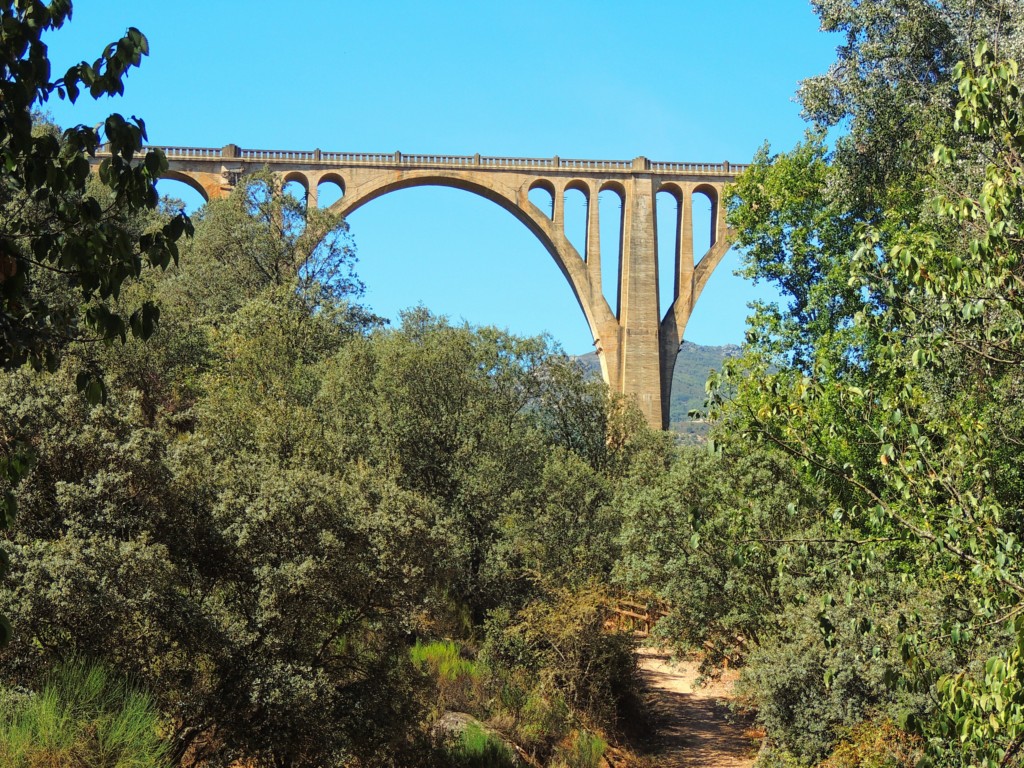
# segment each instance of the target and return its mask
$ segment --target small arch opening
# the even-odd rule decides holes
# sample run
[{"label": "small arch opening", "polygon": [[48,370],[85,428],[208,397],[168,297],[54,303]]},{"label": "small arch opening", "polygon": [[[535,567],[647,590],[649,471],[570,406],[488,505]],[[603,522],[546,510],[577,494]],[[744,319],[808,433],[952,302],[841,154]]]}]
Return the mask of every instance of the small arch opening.
[{"label": "small arch opening", "polygon": [[285,181],[281,191],[303,205],[305,205],[307,191],[305,185],[297,180]]},{"label": "small arch opening", "polygon": [[587,226],[589,211],[589,197],[587,187],[581,182],[571,182],[566,188],[563,198],[564,233],[566,237],[579,254],[582,260],[586,261],[587,255]]},{"label": "small arch opening", "polygon": [[293,229],[296,235],[304,231],[306,223],[305,219],[307,200],[307,188],[298,178],[285,182],[282,188],[284,212],[283,210],[284,224],[288,229]]},{"label": "small arch opening", "polygon": [[602,291],[616,317],[620,317],[620,301],[619,290],[621,271],[622,246],[624,214],[624,190],[616,184],[607,184],[600,190],[598,200]]},{"label": "small arch opening", "polygon": [[692,231],[695,262],[699,262],[715,242],[716,236],[715,208],[716,194],[712,187],[696,187],[692,193]]},{"label": "small arch opening", "polygon": [[156,185],[157,191],[161,201],[161,207],[165,210],[176,213],[182,209],[191,216],[204,206],[207,201],[204,195],[193,185],[179,179],[163,177],[157,180]]},{"label": "small arch opening", "polygon": [[309,181],[303,173],[296,171],[292,171],[285,174],[282,178],[282,190],[284,194],[288,194],[296,200],[304,204],[306,203],[309,186]]},{"label": "small arch opening", "polygon": [[345,192],[345,186],[344,181],[340,175],[333,173],[323,175],[318,181],[317,186],[317,206],[320,208],[327,208],[341,200],[344,196]]},{"label": "small arch opening", "polygon": [[554,197],[555,191],[553,185],[549,182],[545,180],[539,180],[532,183],[528,193],[528,198],[548,219],[553,219],[554,209]]},{"label": "small arch opening", "polygon": [[680,248],[680,237],[681,197],[677,190],[665,188],[656,194],[656,238],[658,277],[659,317],[663,317],[671,306],[677,293],[677,261]]}]

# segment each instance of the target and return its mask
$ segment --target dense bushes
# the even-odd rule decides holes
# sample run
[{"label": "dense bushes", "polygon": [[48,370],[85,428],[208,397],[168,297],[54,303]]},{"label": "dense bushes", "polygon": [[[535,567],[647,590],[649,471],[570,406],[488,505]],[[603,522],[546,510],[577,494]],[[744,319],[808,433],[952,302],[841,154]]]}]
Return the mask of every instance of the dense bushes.
[{"label": "dense bushes", "polygon": [[564,590],[536,597],[515,613],[504,607],[491,612],[484,629],[482,646],[477,650],[448,641],[415,644],[410,654],[416,667],[428,673],[435,691],[431,697],[437,718],[446,711],[463,711],[485,720],[536,760],[583,765],[598,759],[605,744],[586,727],[620,735],[626,720],[640,717],[633,637],[608,630],[607,597],[594,587],[574,591]]},{"label": "dense bushes", "polygon": [[1018,296],[1022,270],[1021,97],[1019,67],[992,54],[1021,50],[1020,2],[995,7],[965,2],[892,2],[816,4],[824,28],[846,35],[835,67],[803,84],[799,97],[814,128],[794,150],[772,156],[766,147],[734,187],[728,216],[746,253],[746,273],[775,284],[785,301],[756,306],[744,354],[708,383],[727,463],[768,446],[812,494],[790,491],[789,523],[762,537],[742,529],[725,537],[728,566],[713,591],[729,590],[743,606],[764,604],[760,596],[736,590],[761,570],[747,559],[749,541],[757,542],[778,575],[767,582],[777,614],[758,634],[745,671],[748,689],[775,746],[773,761],[789,756],[805,765],[824,757],[865,722],[888,722],[893,741],[921,744],[924,766],[1010,765],[1020,760],[1022,716],[1016,671],[1024,580],[1020,567],[1020,451],[1020,392],[1024,309]]},{"label": "dense bushes", "polygon": [[514,613],[503,610],[494,611],[488,621],[483,656],[507,667],[524,671],[529,679],[535,680],[537,689],[561,696],[572,709],[585,715],[590,723],[611,730],[617,730],[623,715],[637,714],[637,677],[633,638],[627,634],[608,631],[605,626],[608,616],[606,594],[592,587],[573,591],[561,589],[533,600]]},{"label": "dense bushes", "polygon": [[[650,452],[636,417],[542,339],[517,339],[499,331],[454,326],[421,310],[411,311],[397,330],[381,329],[359,305],[343,225],[319,212],[301,227],[302,207],[257,175],[230,198],[205,207],[180,267],[128,286],[125,301],[160,300],[164,327],[155,344],[70,348],[66,367],[51,375],[18,370],[0,380],[3,432],[32,447],[36,462],[16,491],[23,515],[10,540],[14,568],[0,604],[20,629],[0,668],[4,683],[37,689],[58,658],[70,653],[103,660],[114,673],[139,680],[151,690],[163,714],[173,761],[187,755],[220,764],[245,757],[287,766],[427,761],[428,714],[442,705],[484,700],[440,667],[436,678],[452,689],[430,702],[428,676],[409,658],[409,638],[454,638],[471,646],[484,642],[488,615],[512,615],[521,634],[536,621],[559,642],[574,640],[572,661],[555,669],[556,655],[534,643],[531,659],[488,662],[487,681],[543,678],[523,691],[534,710],[557,713],[554,734],[564,733],[578,717],[614,725],[617,691],[629,688],[629,647],[603,637],[596,602],[562,628],[543,609],[552,596],[607,576],[615,556],[617,523],[610,504],[616,483]],[[92,406],[76,391],[73,370],[80,365],[104,368],[110,389],[106,403]],[[557,739],[546,731],[533,736],[549,753]]]}]

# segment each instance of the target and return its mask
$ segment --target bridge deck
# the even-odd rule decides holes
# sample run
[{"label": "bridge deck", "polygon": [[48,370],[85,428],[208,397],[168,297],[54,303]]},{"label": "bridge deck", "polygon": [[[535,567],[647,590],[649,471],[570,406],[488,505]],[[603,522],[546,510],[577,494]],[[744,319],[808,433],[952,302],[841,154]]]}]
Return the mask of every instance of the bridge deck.
[{"label": "bridge deck", "polygon": [[[630,160],[579,159],[554,157],[548,158],[529,158],[500,156],[385,153],[356,153],[313,150],[284,150],[242,149],[232,144],[222,148],[167,146],[152,146],[163,151],[168,160],[215,161],[235,161],[277,164],[348,167],[391,166],[398,168],[435,168],[476,170],[555,171],[599,172],[606,174],[643,172],[655,175],[681,175],[734,177],[747,168],[747,164],[653,161],[640,157]],[[108,154],[104,148],[99,154]]]}]

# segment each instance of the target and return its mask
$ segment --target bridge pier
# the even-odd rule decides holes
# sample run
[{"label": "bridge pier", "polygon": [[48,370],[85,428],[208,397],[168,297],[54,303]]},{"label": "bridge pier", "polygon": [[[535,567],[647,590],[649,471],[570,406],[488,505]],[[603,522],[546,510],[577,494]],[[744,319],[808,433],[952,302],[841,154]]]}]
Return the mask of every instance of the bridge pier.
[{"label": "bridge pier", "polygon": [[656,189],[653,178],[638,175],[626,184],[623,216],[618,316],[621,342],[621,392],[634,394],[642,411],[650,424],[662,427],[668,426],[663,416],[659,332],[657,234],[655,201]]}]

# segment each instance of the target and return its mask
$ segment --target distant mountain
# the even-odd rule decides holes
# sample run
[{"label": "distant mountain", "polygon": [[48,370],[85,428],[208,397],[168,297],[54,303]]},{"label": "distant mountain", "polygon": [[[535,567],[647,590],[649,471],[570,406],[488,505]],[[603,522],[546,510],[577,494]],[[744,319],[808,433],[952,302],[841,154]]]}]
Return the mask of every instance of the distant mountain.
[{"label": "distant mountain", "polygon": [[[720,370],[725,359],[739,355],[740,347],[736,345],[704,346],[684,341],[675,364],[670,411],[670,429],[680,434],[684,442],[704,442],[709,425],[702,420],[695,421],[688,416],[689,411],[703,408],[705,399],[705,384],[710,369]],[[576,357],[588,370],[599,376],[600,370],[596,352]]]},{"label": "distant mountain", "polygon": [[695,442],[702,442],[708,430],[708,425],[704,420],[694,421],[688,415],[690,410],[703,409],[705,402],[705,384],[709,373],[712,369],[721,370],[723,362],[726,358],[738,356],[741,348],[737,345],[704,346],[688,342],[684,342],[678,355],[674,369],[672,393],[670,409],[670,428],[685,436],[692,436]]}]

